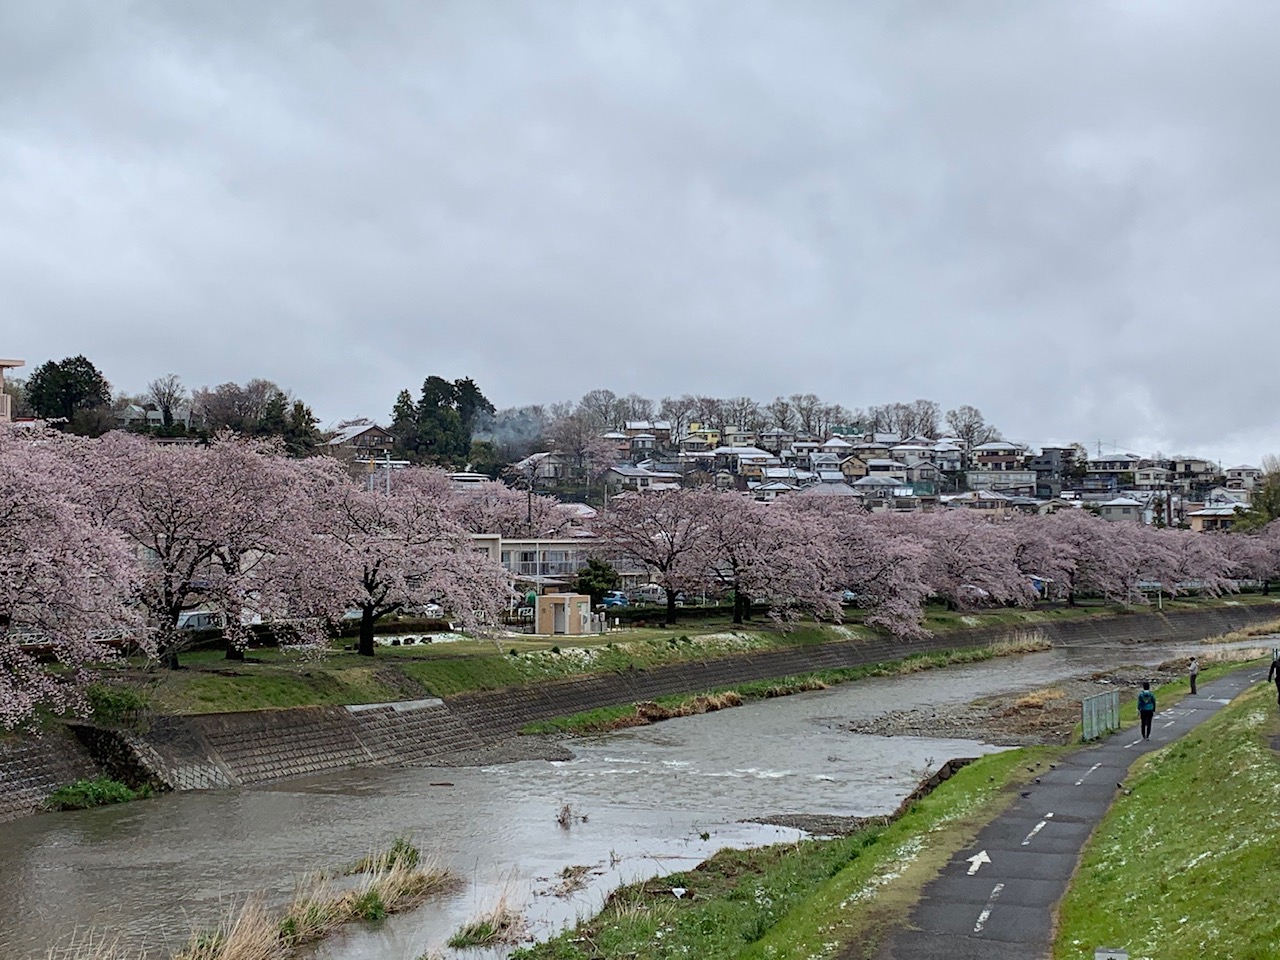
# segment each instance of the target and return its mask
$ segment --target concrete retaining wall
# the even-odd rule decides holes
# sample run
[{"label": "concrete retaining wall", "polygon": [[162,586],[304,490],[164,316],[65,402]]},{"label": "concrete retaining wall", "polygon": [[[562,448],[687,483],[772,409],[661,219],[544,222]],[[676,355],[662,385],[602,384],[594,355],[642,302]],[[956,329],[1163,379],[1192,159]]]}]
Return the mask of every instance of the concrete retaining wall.
[{"label": "concrete retaining wall", "polygon": [[[0,744],[0,820],[35,811],[43,797],[60,785],[108,771],[124,780],[149,779],[159,787],[178,790],[223,788],[321,773],[356,765],[421,764],[514,735],[527,723],[594,709],[831,668],[853,667],[902,658],[908,654],[985,645],[1019,631],[1001,627],[954,631],[910,643],[883,638],[824,643],[670,665],[649,670],[592,676],[433,700],[350,707],[311,707],[157,719],[145,733],[82,728],[78,738],[15,739]],[[1227,607],[1165,615],[1148,613],[1075,619],[1038,626],[1055,645],[1160,641],[1190,641],[1280,616],[1280,604]]]}]

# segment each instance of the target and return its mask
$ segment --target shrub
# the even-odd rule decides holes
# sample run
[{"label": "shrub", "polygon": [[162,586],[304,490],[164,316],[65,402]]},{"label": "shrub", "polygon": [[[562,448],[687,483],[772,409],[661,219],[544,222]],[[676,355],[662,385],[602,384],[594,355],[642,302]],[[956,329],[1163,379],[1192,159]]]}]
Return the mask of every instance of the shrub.
[{"label": "shrub", "polygon": [[110,726],[135,727],[141,723],[150,708],[150,701],[146,695],[130,687],[95,683],[88,687],[86,695],[92,719],[103,725]]},{"label": "shrub", "polygon": [[150,786],[145,785],[136,791],[125,784],[107,777],[99,777],[88,780],[81,780],[54,791],[45,801],[46,808],[54,811],[77,810],[125,802],[150,796],[152,792]]}]

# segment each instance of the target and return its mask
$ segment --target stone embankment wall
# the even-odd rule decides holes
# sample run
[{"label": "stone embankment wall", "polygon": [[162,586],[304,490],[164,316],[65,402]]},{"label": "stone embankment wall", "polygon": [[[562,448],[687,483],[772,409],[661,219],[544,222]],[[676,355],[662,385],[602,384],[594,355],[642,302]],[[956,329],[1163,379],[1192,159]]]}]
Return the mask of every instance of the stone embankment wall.
[{"label": "stone embankment wall", "polygon": [[[314,707],[194,716],[157,718],[144,733],[76,727],[76,738],[55,736],[0,742],[0,821],[37,811],[43,797],[57,787],[81,778],[107,773],[128,782],[146,779],[163,788],[178,790],[222,788],[323,773],[356,765],[427,764],[513,736],[527,723],[588,710],[825,669],[852,667],[898,659],[909,654],[986,645],[1020,631],[1001,626],[949,632],[909,643],[885,638],[848,640],[730,656],[623,673],[582,677],[518,688],[466,694],[446,699],[345,707]],[[1280,603],[1168,614],[1137,614],[1066,620],[1037,627],[1056,645],[1164,641],[1191,641],[1280,617]]]}]

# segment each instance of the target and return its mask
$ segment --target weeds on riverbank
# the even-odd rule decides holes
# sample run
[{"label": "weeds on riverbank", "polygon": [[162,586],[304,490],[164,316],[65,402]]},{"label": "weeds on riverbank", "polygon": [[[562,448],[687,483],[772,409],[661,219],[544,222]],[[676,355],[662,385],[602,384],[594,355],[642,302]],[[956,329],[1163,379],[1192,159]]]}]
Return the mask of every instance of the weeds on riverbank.
[{"label": "weeds on riverbank", "polygon": [[1274,907],[1274,826],[1280,815],[1280,760],[1269,743],[1280,730],[1271,687],[1257,686],[1179,740],[1141,760],[1126,781],[1126,787],[1095,832],[1061,908],[1059,930],[1053,953],[1055,960],[1091,959],[1098,944],[1126,947],[1133,956],[1158,956],[1167,960],[1199,960],[1202,956],[1257,960],[1273,957],[1280,934],[1280,917]]},{"label": "weeds on riverbank", "polygon": [[956,664],[981,662],[998,657],[1048,650],[1051,645],[1041,631],[1024,631],[982,647],[914,654],[899,660],[855,667],[820,671],[782,678],[749,682],[697,694],[678,694],[636,704],[607,707],[525,725],[521,734],[596,733],[644,725],[669,719],[716,711],[759,700],[824,689],[834,685],[868,678],[904,675]]},{"label": "weeds on riverbank", "polygon": [[449,938],[447,945],[456,949],[517,943],[524,936],[525,926],[522,915],[510,907],[505,890],[498,898],[494,905],[471,919]]},{"label": "weeds on riverbank", "polygon": [[239,911],[217,930],[197,932],[173,960],[286,960],[297,947],[323,939],[344,924],[359,921],[374,921],[414,907],[431,894],[449,886],[454,880],[445,870],[422,864],[420,851],[406,840],[398,839],[387,850],[369,855],[344,873],[360,879],[350,889],[336,890],[331,879],[321,874],[303,878],[290,903],[278,914],[267,909],[259,897],[250,897]]},{"label": "weeds on riverbank", "polygon": [[152,795],[152,788],[148,785],[135,789],[119,781],[106,777],[99,777],[91,779],[81,780],[56,790],[45,799],[44,806],[51,811],[80,810],[143,799]]},{"label": "weeds on riverbank", "polygon": [[1200,643],[1204,645],[1212,645],[1230,643],[1245,642],[1260,637],[1275,634],[1280,634],[1280,619],[1268,621],[1226,633],[1203,638]]}]

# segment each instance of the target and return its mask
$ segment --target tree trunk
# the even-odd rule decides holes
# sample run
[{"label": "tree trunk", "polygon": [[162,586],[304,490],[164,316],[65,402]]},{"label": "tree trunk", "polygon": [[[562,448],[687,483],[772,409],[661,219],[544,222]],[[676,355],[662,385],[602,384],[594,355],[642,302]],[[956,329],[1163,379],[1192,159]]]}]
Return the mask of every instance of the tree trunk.
[{"label": "tree trunk", "polygon": [[1076,607],[1076,595],[1074,591],[1069,591],[1067,601],[1068,599],[1068,606],[1072,607]]},{"label": "tree trunk", "polygon": [[1269,595],[1270,581],[1269,579],[1263,579],[1263,595],[1265,596]]},{"label": "tree trunk", "polygon": [[226,644],[225,659],[232,661],[243,661],[245,658],[244,650],[229,638],[226,638]]},{"label": "tree trunk", "polygon": [[179,669],[178,648],[176,642],[171,642],[165,646],[161,655],[161,661],[166,669],[173,670]]},{"label": "tree trunk", "polygon": [[743,596],[739,590],[735,587],[734,594],[734,602],[733,623],[740,626],[743,622]]},{"label": "tree trunk", "polygon": [[671,626],[675,624],[676,620],[676,591],[671,588],[666,588],[666,616],[664,626]]},{"label": "tree trunk", "polygon": [[362,614],[360,623],[359,638],[357,651],[359,655],[372,657],[374,653],[374,629],[375,619],[373,609],[367,606],[362,608]]}]

